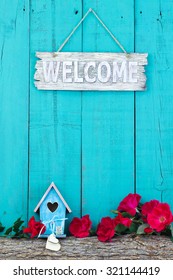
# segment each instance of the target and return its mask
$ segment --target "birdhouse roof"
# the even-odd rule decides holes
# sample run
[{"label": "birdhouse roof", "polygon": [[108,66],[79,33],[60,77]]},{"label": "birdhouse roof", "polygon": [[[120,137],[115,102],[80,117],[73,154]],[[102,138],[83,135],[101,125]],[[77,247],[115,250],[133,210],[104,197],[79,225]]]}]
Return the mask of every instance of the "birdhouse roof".
[{"label": "birdhouse roof", "polygon": [[59,197],[60,197],[61,200],[68,211],[70,214],[72,211],[68,205],[59,191],[54,183],[52,182],[41,199],[34,210],[34,212],[38,212],[37,211],[44,200],[48,194],[51,189],[54,188],[54,189]]}]

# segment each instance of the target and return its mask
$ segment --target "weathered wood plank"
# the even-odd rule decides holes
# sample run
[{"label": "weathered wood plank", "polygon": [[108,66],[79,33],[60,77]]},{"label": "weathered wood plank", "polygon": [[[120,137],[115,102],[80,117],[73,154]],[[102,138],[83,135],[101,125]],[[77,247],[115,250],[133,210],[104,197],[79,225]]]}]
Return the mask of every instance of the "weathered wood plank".
[{"label": "weathered wood plank", "polygon": [[[34,209],[50,183],[54,181],[61,193],[64,197],[72,210],[72,214],[68,215],[70,219],[74,216],[80,216],[81,204],[81,179],[80,172],[81,150],[81,98],[80,94],[66,92],[65,94],[61,91],[57,94],[51,91],[46,92],[38,91],[34,85],[34,68],[36,61],[35,54],[36,50],[43,51],[56,51],[61,44],[65,37],[77,23],[81,17],[81,1],[76,0],[58,1],[34,0],[31,4],[32,13],[31,18],[31,82],[30,98],[31,102],[30,107],[30,173],[29,216],[33,215]],[[65,46],[65,50],[73,51],[76,50],[81,51],[81,31],[79,30],[71,41]],[[75,14],[75,9],[79,9],[79,13]]]},{"label": "weathered wood plank", "polygon": [[6,260],[10,259],[15,260],[58,260],[123,260],[165,260],[163,259],[173,260],[173,244],[168,237],[160,236],[142,236],[133,238],[133,236],[127,235],[112,239],[112,242],[102,243],[98,241],[96,237],[92,237],[81,239],[77,239],[70,237],[60,240],[61,245],[61,249],[57,252],[46,250],[46,240],[36,239],[32,240],[20,239],[20,240],[1,238],[0,241],[0,260]]},{"label": "weathered wood plank", "polygon": [[124,91],[125,90],[145,90],[146,79],[144,65],[147,65],[147,54],[131,53],[127,54],[123,53],[101,53],[97,52],[91,53],[81,52],[69,53],[64,52],[62,53],[36,53],[36,56],[42,60],[36,62],[35,84],[38,89],[47,90],[96,90],[100,91],[109,90],[115,91],[120,90]]},{"label": "weathered wood plank", "polygon": [[11,225],[17,218],[21,217],[26,221],[27,211],[28,170],[28,99],[29,77],[28,71],[29,67],[29,1],[18,1],[2,0],[0,3],[0,135],[0,221],[7,227]]},{"label": "weathered wood plank", "polygon": [[59,60],[66,61],[64,60],[69,60],[76,61],[77,57],[80,60],[90,61],[91,60],[99,60],[101,61],[114,59],[115,60],[122,60],[127,58],[129,62],[130,61],[136,61],[140,64],[138,65],[147,65],[147,53],[124,53],[104,52],[51,52],[36,52],[36,57],[40,58],[41,59],[49,59],[49,61],[55,60],[53,61]]},{"label": "weathered wood plank", "polygon": [[173,148],[173,131],[172,127],[173,119],[173,77],[172,79],[173,67],[172,61],[173,53],[173,42],[171,38],[173,37],[173,1],[168,0],[164,1],[141,1],[136,1],[136,40],[136,51],[141,52],[145,50],[149,52],[149,66],[147,70],[148,80],[148,89],[145,95],[140,93],[136,95],[136,139],[137,145],[136,149],[137,159],[137,192],[142,194],[144,201],[155,198],[170,203],[173,210],[173,166],[172,162]]},{"label": "weathered wood plank", "polygon": [[[116,208],[120,200],[130,192],[134,192],[134,99],[134,95],[132,91],[125,94],[122,92],[98,92],[96,93],[91,91],[83,93],[82,98],[82,144],[83,148],[82,159],[82,180],[83,196],[82,195],[83,206],[82,204],[83,214],[89,213],[95,226],[101,218],[110,214],[110,210]],[[133,0],[127,1],[125,9],[124,2],[120,0],[116,1],[107,0],[106,5],[104,0],[95,1],[98,3],[88,0],[84,2],[84,13],[88,10],[90,6],[97,11],[98,15],[103,19],[105,23],[116,36],[129,53],[134,51],[134,35]],[[92,51],[93,52],[119,52],[120,50],[116,44],[99,24],[95,18],[90,15],[84,25],[83,30],[83,48],[84,52]]]}]

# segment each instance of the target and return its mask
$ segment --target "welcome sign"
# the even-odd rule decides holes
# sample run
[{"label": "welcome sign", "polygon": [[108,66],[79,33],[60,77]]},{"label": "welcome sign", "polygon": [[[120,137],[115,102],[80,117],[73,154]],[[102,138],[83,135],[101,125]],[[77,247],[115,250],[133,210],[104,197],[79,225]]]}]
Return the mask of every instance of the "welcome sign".
[{"label": "welcome sign", "polygon": [[147,65],[147,58],[148,54],[130,53],[131,54],[123,53],[97,53],[63,52],[52,53],[46,52],[37,52],[36,55],[40,60],[36,62],[35,85],[40,90],[72,90],[109,91],[143,91],[146,87],[146,79],[144,66]]}]

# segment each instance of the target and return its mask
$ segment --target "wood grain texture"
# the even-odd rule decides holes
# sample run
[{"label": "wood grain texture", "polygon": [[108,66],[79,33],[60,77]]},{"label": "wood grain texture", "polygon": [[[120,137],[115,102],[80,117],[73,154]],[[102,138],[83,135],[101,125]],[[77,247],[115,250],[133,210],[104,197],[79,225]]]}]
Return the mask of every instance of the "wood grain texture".
[{"label": "wood grain texture", "polygon": [[137,93],[136,98],[136,145],[137,167],[136,171],[137,179],[137,192],[143,195],[144,200],[154,198],[170,203],[173,211],[173,162],[172,158],[173,152],[173,128],[172,130],[173,116],[172,112],[173,106],[173,81],[172,77],[173,69],[172,59],[173,55],[173,26],[173,1],[168,0],[164,1],[141,1],[136,1],[136,29],[135,33],[136,51],[141,53],[144,49],[149,51],[149,67],[147,68],[148,84],[148,89],[146,94]]},{"label": "wood grain texture", "polygon": [[[101,217],[111,215],[110,210],[115,209],[122,198],[130,192],[134,192],[134,100],[134,96],[133,92],[126,92],[126,94],[119,92],[114,93],[112,92],[86,92],[82,94],[82,145],[83,149],[82,158],[82,204],[83,214],[90,214],[94,225],[98,224]],[[92,2],[94,1],[84,1],[84,8],[83,15],[91,7],[96,11],[100,18],[104,19],[104,23],[108,26],[128,52],[134,52],[133,36],[134,34],[133,3],[131,0],[126,3],[126,8],[124,8],[124,4],[122,0],[114,1],[108,0],[106,4],[103,0]],[[119,48],[93,16],[89,15],[83,27],[83,52],[99,52],[120,52]]]},{"label": "wood grain texture", "polygon": [[[58,93],[49,91],[45,92],[39,91],[34,87],[34,76],[36,59],[34,54],[37,50],[41,52],[46,51],[52,52],[56,51],[72,28],[79,20],[81,16],[81,2],[77,1],[49,1],[33,0],[31,6],[31,69],[30,112],[30,169],[29,216],[33,215],[33,211],[42,196],[50,183],[54,181],[58,188],[65,198],[71,208],[73,213],[67,216],[71,219],[73,215],[80,216],[81,202],[81,179],[80,172],[81,150],[81,99],[80,92],[76,93],[63,92],[59,91]],[[64,50],[74,51],[75,50],[81,51],[81,31],[79,30],[70,42],[65,46]],[[75,14],[75,8],[80,11],[78,14]]]},{"label": "wood grain texture", "polygon": [[112,240],[112,242],[103,243],[98,241],[97,237],[92,237],[80,239],[76,239],[72,237],[69,237],[65,239],[60,239],[61,246],[61,250],[57,252],[50,251],[45,249],[46,244],[46,240],[37,239],[31,240],[22,239],[20,240],[1,238],[0,243],[1,250],[0,251],[0,259],[3,260],[17,260],[79,260],[146,260],[173,260],[173,244],[169,238],[161,236],[142,236],[134,238],[129,235],[125,235],[127,236],[117,237]]},{"label": "wood grain texture", "polygon": [[23,0],[19,1],[2,0],[0,3],[0,193],[0,221],[7,226],[11,225],[16,219],[22,216],[22,219],[26,220],[27,210],[28,171],[28,110],[29,68],[29,39],[28,35],[29,25],[29,10],[28,1]]},{"label": "wood grain texture", "polygon": [[132,91],[136,90],[141,91],[146,89],[146,79],[144,65],[147,65],[147,54],[131,53],[126,54],[122,53],[102,53],[96,52],[90,53],[82,52],[77,52],[43,53],[37,52],[36,56],[41,59],[36,62],[36,72],[34,76],[35,80],[35,84],[38,89],[47,90],[76,90],[116,91]]},{"label": "wood grain texture", "polygon": [[[68,203],[73,213],[68,216],[70,221],[72,217],[89,214],[95,226],[101,217],[110,215],[110,210],[116,208],[121,199],[129,193],[135,191],[141,194],[144,202],[155,198],[169,203],[173,209],[173,163],[172,159],[173,151],[173,131],[172,127],[173,119],[173,81],[172,77],[173,69],[172,59],[173,55],[173,0],[155,0],[151,1],[133,0],[124,1],[100,0],[67,1],[25,0],[18,1],[0,0],[0,7],[0,160],[0,221],[7,227],[13,223],[20,215],[24,219],[32,217],[34,209],[49,184],[54,181]],[[35,52],[55,52],[90,7],[94,9],[128,52],[149,53],[149,64],[147,68],[147,91],[138,93],[128,92],[109,92],[38,91],[34,85],[34,78],[36,59]],[[64,48],[62,52],[122,52],[91,12],[85,22],[79,28]],[[29,194],[27,199],[28,187]]]}]

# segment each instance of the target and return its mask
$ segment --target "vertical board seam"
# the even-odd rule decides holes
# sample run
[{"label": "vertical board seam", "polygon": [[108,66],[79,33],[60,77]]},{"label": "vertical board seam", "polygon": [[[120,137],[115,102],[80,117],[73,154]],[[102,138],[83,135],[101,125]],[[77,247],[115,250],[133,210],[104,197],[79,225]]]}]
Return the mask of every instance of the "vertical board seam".
[{"label": "vertical board seam", "polygon": [[28,5],[29,4],[28,10],[29,14],[29,22],[28,37],[29,49],[28,47],[29,62],[28,81],[28,180],[27,197],[27,222],[29,219],[29,200],[30,182],[30,84],[31,72],[30,74],[31,68],[30,51],[31,40],[30,39],[31,34],[30,30],[31,20],[31,0],[27,0],[29,1]]},{"label": "vertical board seam", "polygon": [[[81,156],[81,164],[80,162],[81,166],[81,194],[80,209],[80,213],[82,217],[83,214],[83,128],[82,130],[83,126],[82,124],[83,118],[83,91],[81,91],[81,152],[80,150]],[[81,48],[82,53],[83,51],[83,22],[81,27],[82,29],[81,34],[82,32],[81,41],[82,50]],[[81,0],[81,2],[82,8],[81,6],[82,14],[82,19],[83,17],[84,12],[83,9],[83,0]]]},{"label": "vertical board seam", "polygon": [[[137,190],[136,181],[136,162],[137,164],[136,159],[137,161],[136,156],[136,91],[134,91],[134,192],[135,194]],[[135,21],[136,11],[136,7],[135,3],[136,4],[135,0],[134,1],[134,54],[136,50],[136,32],[135,23],[136,25]]]}]

